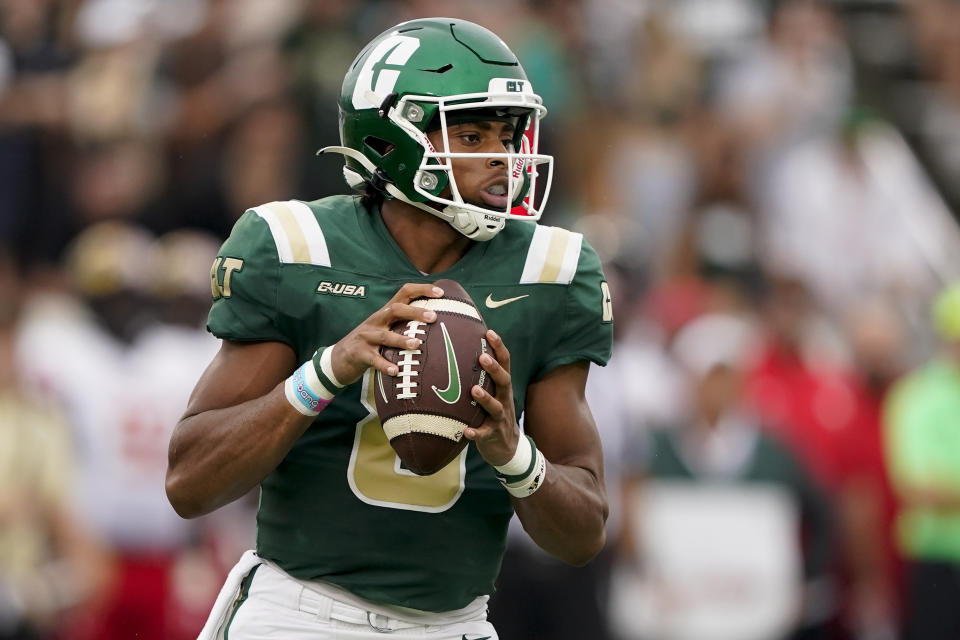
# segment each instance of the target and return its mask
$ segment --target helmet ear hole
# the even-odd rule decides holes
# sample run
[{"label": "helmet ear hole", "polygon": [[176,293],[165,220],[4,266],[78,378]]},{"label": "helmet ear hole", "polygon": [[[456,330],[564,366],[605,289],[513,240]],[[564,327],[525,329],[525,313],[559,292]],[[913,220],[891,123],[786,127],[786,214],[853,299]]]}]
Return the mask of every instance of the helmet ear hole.
[{"label": "helmet ear hole", "polygon": [[395,148],[390,142],[381,138],[374,136],[366,136],[363,140],[364,145],[382,158]]}]

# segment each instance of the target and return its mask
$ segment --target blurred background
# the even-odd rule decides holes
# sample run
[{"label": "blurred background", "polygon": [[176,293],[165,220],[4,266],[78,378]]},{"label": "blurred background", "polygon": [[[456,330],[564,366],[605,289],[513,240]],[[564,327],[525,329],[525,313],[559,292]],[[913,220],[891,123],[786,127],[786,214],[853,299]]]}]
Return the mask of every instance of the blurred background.
[{"label": "blurred background", "polygon": [[338,142],[336,99],[345,69],[368,39],[401,20],[437,15],[467,18],[494,30],[514,49],[550,112],[542,127],[542,150],[557,156],[557,173],[544,222],[581,230],[604,259],[616,310],[615,358],[591,374],[589,398],[604,440],[611,512],[606,551],[586,569],[565,568],[534,549],[517,527],[490,612],[503,640],[780,640],[931,640],[960,637],[960,293],[960,274],[960,3],[955,0],[485,0],[0,0],[0,638],[195,638],[229,567],[253,539],[255,496],[196,521],[179,520],[162,494],[167,442],[193,384],[219,344],[202,330],[210,295],[209,268],[219,245],[244,209],[273,200],[310,200],[347,191],[338,157],[313,157],[317,148]]}]

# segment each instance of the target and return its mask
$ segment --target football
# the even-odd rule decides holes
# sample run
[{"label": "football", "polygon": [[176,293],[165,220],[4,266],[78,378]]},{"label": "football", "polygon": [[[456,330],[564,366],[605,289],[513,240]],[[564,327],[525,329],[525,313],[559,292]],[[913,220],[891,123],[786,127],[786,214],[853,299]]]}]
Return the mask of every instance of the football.
[{"label": "football", "polygon": [[464,428],[480,426],[487,414],[471,395],[472,385],[480,385],[493,395],[495,386],[489,374],[480,367],[478,357],[489,349],[485,336],[487,327],[477,307],[462,286],[453,280],[440,280],[433,283],[444,290],[441,298],[416,298],[410,304],[437,312],[436,322],[403,321],[393,324],[391,330],[409,337],[419,338],[422,342],[417,350],[381,347],[382,356],[399,367],[397,375],[389,376],[377,371],[375,395],[377,411],[387,438],[405,468],[418,475],[430,475],[440,470],[456,458],[467,444],[463,434]]}]

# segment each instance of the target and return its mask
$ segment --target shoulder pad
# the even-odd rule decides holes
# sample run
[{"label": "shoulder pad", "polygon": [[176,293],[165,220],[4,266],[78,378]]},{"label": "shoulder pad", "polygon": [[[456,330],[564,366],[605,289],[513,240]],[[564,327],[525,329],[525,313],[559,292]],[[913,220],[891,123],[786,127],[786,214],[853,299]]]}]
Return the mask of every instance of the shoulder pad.
[{"label": "shoulder pad", "polygon": [[551,226],[537,225],[528,249],[526,259],[519,284],[544,283],[570,284],[576,274],[583,240],[582,234]]},{"label": "shoulder pad", "polygon": [[323,232],[312,210],[304,203],[296,201],[266,203],[251,210],[267,222],[275,243],[280,263],[294,263],[311,264],[319,266],[331,266],[330,258]]}]

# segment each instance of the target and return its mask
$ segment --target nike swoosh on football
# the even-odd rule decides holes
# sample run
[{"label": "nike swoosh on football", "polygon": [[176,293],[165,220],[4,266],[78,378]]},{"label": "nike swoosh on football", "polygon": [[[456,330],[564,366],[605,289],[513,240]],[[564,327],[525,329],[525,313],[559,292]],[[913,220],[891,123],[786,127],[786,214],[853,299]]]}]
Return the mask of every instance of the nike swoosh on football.
[{"label": "nike swoosh on football", "polygon": [[447,387],[444,389],[438,389],[436,385],[431,386],[433,390],[442,401],[449,404],[454,404],[459,400],[461,391],[460,386],[459,372],[455,352],[445,324],[441,322],[440,325],[443,335],[447,358],[448,378]]},{"label": "nike swoosh on football", "polygon": [[495,300],[492,298],[492,294],[488,294],[484,304],[489,308],[497,308],[529,296],[531,294],[527,294],[511,298],[500,300]]}]

